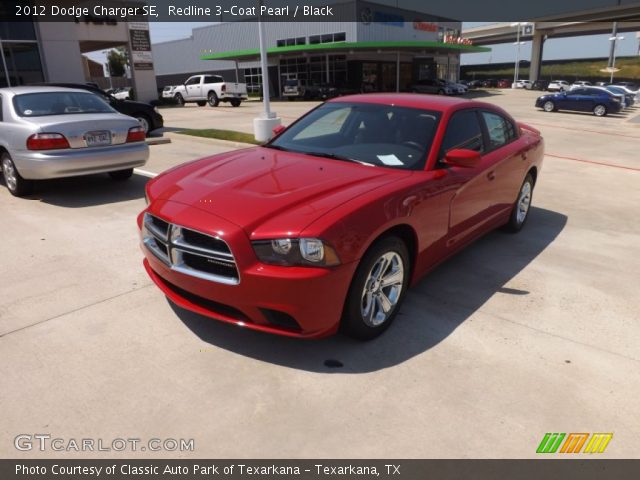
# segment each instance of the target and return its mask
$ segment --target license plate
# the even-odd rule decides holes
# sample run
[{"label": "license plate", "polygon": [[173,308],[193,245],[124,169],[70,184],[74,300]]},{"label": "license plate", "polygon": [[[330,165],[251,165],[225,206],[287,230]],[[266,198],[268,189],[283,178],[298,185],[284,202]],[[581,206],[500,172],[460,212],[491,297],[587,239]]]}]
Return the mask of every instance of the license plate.
[{"label": "license plate", "polygon": [[112,140],[111,137],[111,133],[108,131],[95,131],[93,132],[87,132],[85,135],[85,140],[88,147],[96,146],[111,145]]}]

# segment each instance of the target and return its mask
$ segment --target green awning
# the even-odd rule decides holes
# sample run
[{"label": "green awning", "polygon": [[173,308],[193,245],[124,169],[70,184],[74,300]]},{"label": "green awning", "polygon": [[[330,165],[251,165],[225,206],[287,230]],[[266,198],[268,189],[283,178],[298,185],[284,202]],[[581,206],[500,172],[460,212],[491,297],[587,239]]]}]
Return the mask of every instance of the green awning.
[{"label": "green awning", "polygon": [[[333,53],[349,51],[357,51],[378,50],[390,53],[401,52],[424,53],[446,53],[450,52],[471,53],[489,52],[492,48],[460,44],[454,44],[438,42],[402,41],[392,41],[382,42],[342,42],[318,44],[309,44],[267,48],[267,55],[286,55],[308,53]],[[206,53],[202,52],[200,60],[249,60],[257,58],[260,54],[259,49],[242,50],[213,53]]]}]

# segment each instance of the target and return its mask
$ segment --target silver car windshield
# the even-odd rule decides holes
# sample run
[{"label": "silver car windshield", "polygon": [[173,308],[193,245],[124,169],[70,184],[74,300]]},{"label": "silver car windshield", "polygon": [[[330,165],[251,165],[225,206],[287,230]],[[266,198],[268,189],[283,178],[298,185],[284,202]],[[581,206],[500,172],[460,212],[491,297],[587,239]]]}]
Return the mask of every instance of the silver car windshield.
[{"label": "silver car windshield", "polygon": [[22,94],[14,96],[13,101],[14,107],[17,114],[23,117],[35,117],[55,115],[97,113],[116,113],[116,111],[111,107],[101,98],[91,93],[77,92],[46,92]]}]

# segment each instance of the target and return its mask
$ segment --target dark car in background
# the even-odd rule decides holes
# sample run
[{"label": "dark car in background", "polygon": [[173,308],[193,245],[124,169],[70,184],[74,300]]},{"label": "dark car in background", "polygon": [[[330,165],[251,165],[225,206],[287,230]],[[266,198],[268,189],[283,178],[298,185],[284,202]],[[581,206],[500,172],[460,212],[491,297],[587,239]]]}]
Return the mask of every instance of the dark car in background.
[{"label": "dark car in background", "polygon": [[591,112],[597,116],[604,116],[610,113],[618,113],[622,108],[622,101],[610,92],[603,89],[597,88],[583,87],[585,88],[577,88],[570,91],[553,94],[542,95],[535,101],[535,106],[549,112],[564,110]]},{"label": "dark car in background", "polygon": [[484,79],[486,80],[482,81],[482,87],[487,88],[496,88],[497,86],[497,80],[493,79]]},{"label": "dark car in background", "polygon": [[451,95],[455,93],[452,87],[445,81],[441,79],[433,79],[425,78],[418,81],[411,85],[410,90],[414,93],[426,93],[430,94]]},{"label": "dark car in background", "polygon": [[142,102],[127,100],[120,100],[102,90],[91,85],[79,83],[42,83],[38,85],[72,88],[85,90],[100,96],[108,102],[112,108],[121,113],[132,117],[136,119],[144,129],[146,134],[152,131],[163,127],[163,117],[157,110],[157,108],[149,104]]},{"label": "dark car in background", "polygon": [[549,83],[549,81],[545,80],[538,80],[534,81],[531,87],[532,90],[536,90],[543,91],[547,90]]}]

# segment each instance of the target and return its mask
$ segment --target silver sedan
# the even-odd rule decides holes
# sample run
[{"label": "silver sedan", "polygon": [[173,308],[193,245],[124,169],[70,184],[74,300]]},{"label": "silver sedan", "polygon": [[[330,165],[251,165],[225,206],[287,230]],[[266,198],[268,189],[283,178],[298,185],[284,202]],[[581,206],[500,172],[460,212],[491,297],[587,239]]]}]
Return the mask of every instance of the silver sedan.
[{"label": "silver sedan", "polygon": [[116,180],[128,179],[133,173],[133,169],[145,164],[150,153],[145,142],[145,133],[136,120],[117,112],[97,95],[81,90],[57,87],[14,87],[0,89],[0,161],[6,186],[13,195],[20,196],[30,193],[36,180],[107,172]]}]

